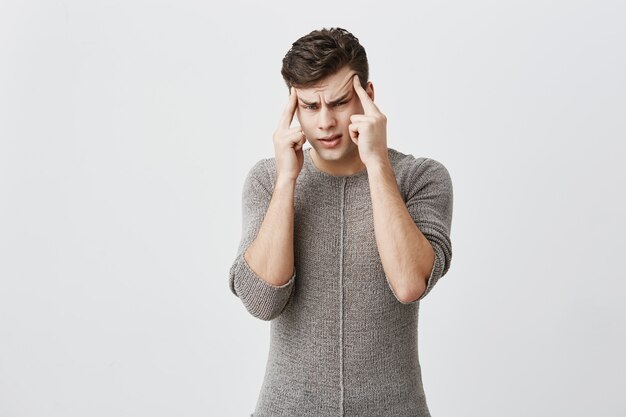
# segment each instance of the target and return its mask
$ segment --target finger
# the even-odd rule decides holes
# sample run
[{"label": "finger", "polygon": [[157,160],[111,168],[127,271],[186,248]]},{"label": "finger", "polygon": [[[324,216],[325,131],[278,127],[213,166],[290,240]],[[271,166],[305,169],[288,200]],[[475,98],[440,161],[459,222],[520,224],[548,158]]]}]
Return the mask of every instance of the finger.
[{"label": "finger", "polygon": [[286,137],[287,141],[295,144],[307,139],[306,138],[304,133],[302,130],[298,129],[298,130],[291,131]]},{"label": "finger", "polygon": [[358,130],[358,126],[354,124],[351,124],[348,126],[349,130],[349,134],[351,139],[354,143],[358,145],[358,141],[359,135]]},{"label": "finger", "polygon": [[290,133],[303,133],[303,130],[301,126],[292,126],[294,127],[290,127],[287,131]]},{"label": "finger", "polygon": [[297,105],[297,95],[294,87],[290,87],[290,93],[289,100],[286,106],[283,111],[279,124],[279,126],[285,129],[289,128],[293,119]]},{"label": "finger", "polygon": [[302,139],[298,142],[294,148],[295,150],[299,150],[302,149],[303,146],[306,141],[306,139],[303,134],[303,136]]},{"label": "finger", "polygon": [[370,120],[370,117],[362,114],[354,114],[350,116],[350,120],[352,123],[367,122]]},{"label": "finger", "polygon": [[361,102],[364,109],[365,114],[373,114],[379,112],[378,108],[367,94],[367,93],[363,88],[360,83],[359,77],[356,73],[353,79],[353,85],[356,92],[359,97]]}]

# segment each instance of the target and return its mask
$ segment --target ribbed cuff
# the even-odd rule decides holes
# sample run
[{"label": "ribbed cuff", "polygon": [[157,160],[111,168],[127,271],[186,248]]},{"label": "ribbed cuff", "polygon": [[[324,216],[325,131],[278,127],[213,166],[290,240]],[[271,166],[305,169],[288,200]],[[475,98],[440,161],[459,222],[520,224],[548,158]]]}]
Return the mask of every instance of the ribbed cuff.
[{"label": "ribbed cuff", "polygon": [[241,300],[248,311],[254,316],[260,319],[267,321],[277,317],[282,312],[288,301],[293,289],[296,274],[295,270],[289,281],[280,286],[276,286],[266,281],[254,272],[246,261],[242,253],[232,266],[230,271],[233,288],[235,293]]}]

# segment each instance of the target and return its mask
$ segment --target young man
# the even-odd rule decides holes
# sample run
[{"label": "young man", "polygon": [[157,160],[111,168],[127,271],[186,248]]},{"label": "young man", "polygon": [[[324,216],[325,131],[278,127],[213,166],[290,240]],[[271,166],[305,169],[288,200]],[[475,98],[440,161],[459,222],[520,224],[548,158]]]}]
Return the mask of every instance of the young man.
[{"label": "young man", "polygon": [[[450,236],[453,197],[451,180],[447,169],[436,160],[402,153],[387,146],[386,117],[374,103],[374,86],[368,79],[368,63],[364,49],[353,35],[341,28],[316,30],[296,41],[283,60],[282,75],[291,93],[273,137],[275,157],[259,160],[248,173],[243,190],[243,231],[238,253],[230,270],[229,287],[254,317],[271,321],[270,348],[265,377],[253,417],[386,416],[429,416],[418,357],[417,334],[419,303],[449,269],[452,255]],[[295,114],[301,126],[290,127]],[[307,140],[312,148],[302,148]]]}]

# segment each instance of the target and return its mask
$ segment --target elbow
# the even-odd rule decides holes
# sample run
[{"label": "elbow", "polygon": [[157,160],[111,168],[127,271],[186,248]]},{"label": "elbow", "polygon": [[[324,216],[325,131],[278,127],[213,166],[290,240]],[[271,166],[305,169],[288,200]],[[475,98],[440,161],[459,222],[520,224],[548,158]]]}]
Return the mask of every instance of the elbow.
[{"label": "elbow", "polygon": [[400,288],[392,287],[392,291],[400,303],[405,304],[410,304],[418,302],[426,296],[432,289],[438,281],[449,269],[452,255],[449,240],[447,244],[431,244],[432,249],[427,263],[428,267],[422,268],[421,272],[410,273],[410,277],[401,277],[405,279],[398,281],[403,283]]},{"label": "elbow", "polygon": [[[410,304],[419,300],[426,290],[426,279],[417,279],[414,277],[409,280],[404,276],[402,280],[396,279],[392,279],[389,275],[385,274],[389,288],[397,301],[403,304]],[[403,283],[403,285],[399,285],[399,281]]]},{"label": "elbow", "polygon": [[284,311],[290,300],[294,289],[295,272],[286,284],[278,286],[269,283],[255,273],[243,259],[238,262],[235,262],[231,268],[230,275],[231,290],[241,301],[249,313],[253,316],[264,321],[270,321],[276,318]]},{"label": "elbow", "polygon": [[414,272],[411,276],[404,280],[405,284],[400,292],[399,290],[397,298],[402,304],[411,304],[421,299],[428,288],[428,283],[432,274],[432,271],[435,265],[436,258],[434,250],[429,244],[428,268],[424,268],[423,265],[420,265],[421,268],[419,272]]},{"label": "elbow", "polygon": [[399,293],[397,299],[403,304],[410,304],[415,302],[419,300],[422,296],[426,289],[426,284],[420,280],[421,284],[413,286]]},{"label": "elbow", "polygon": [[246,306],[247,311],[254,317],[260,320],[265,321],[271,321],[278,317],[282,312],[282,310],[279,311],[275,310],[262,310],[251,308],[247,304]]},{"label": "elbow", "polygon": [[279,295],[278,294],[240,293],[238,296],[246,311],[253,317],[262,321],[269,322],[279,317],[283,313],[292,297],[290,293],[287,293]]},{"label": "elbow", "polygon": [[291,293],[288,293],[283,296],[281,300],[274,299],[268,304],[266,299],[260,299],[254,298],[242,300],[247,311],[254,317],[263,321],[271,321],[279,317],[283,312],[285,310],[291,299]]},{"label": "elbow", "polygon": [[400,301],[405,304],[409,304],[420,300],[424,295],[428,287],[428,285],[432,272],[436,265],[436,255],[434,249],[430,243],[428,246],[427,266],[426,268],[422,265],[419,273],[410,280],[411,285],[407,285],[406,289],[401,293],[402,295]]}]

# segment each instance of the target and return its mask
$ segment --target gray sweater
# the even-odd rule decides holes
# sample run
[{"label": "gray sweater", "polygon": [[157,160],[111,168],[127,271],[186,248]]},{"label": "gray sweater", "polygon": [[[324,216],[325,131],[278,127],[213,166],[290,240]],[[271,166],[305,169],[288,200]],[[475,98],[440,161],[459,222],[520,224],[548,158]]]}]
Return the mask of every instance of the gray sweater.
[{"label": "gray sweater", "polygon": [[312,161],[309,148],[304,150],[304,165],[295,185],[294,252],[295,273],[285,285],[273,286],[254,273],[242,255],[257,235],[270,201],[275,181],[275,158],[259,160],[249,172],[244,183],[242,236],[238,251],[229,273],[230,290],[238,297],[251,315],[263,320],[270,320],[270,346],[263,383],[253,416],[258,417],[421,417],[430,416],[422,383],[417,341],[419,303],[449,269],[452,255],[450,235],[453,203],[453,193],[450,175],[444,165],[434,159],[414,157],[389,148],[388,152],[402,196],[415,223],[434,248],[435,260],[425,293],[415,302],[403,303],[394,294],[384,272],[376,245],[367,170],[348,176],[334,176],[319,170]]}]

